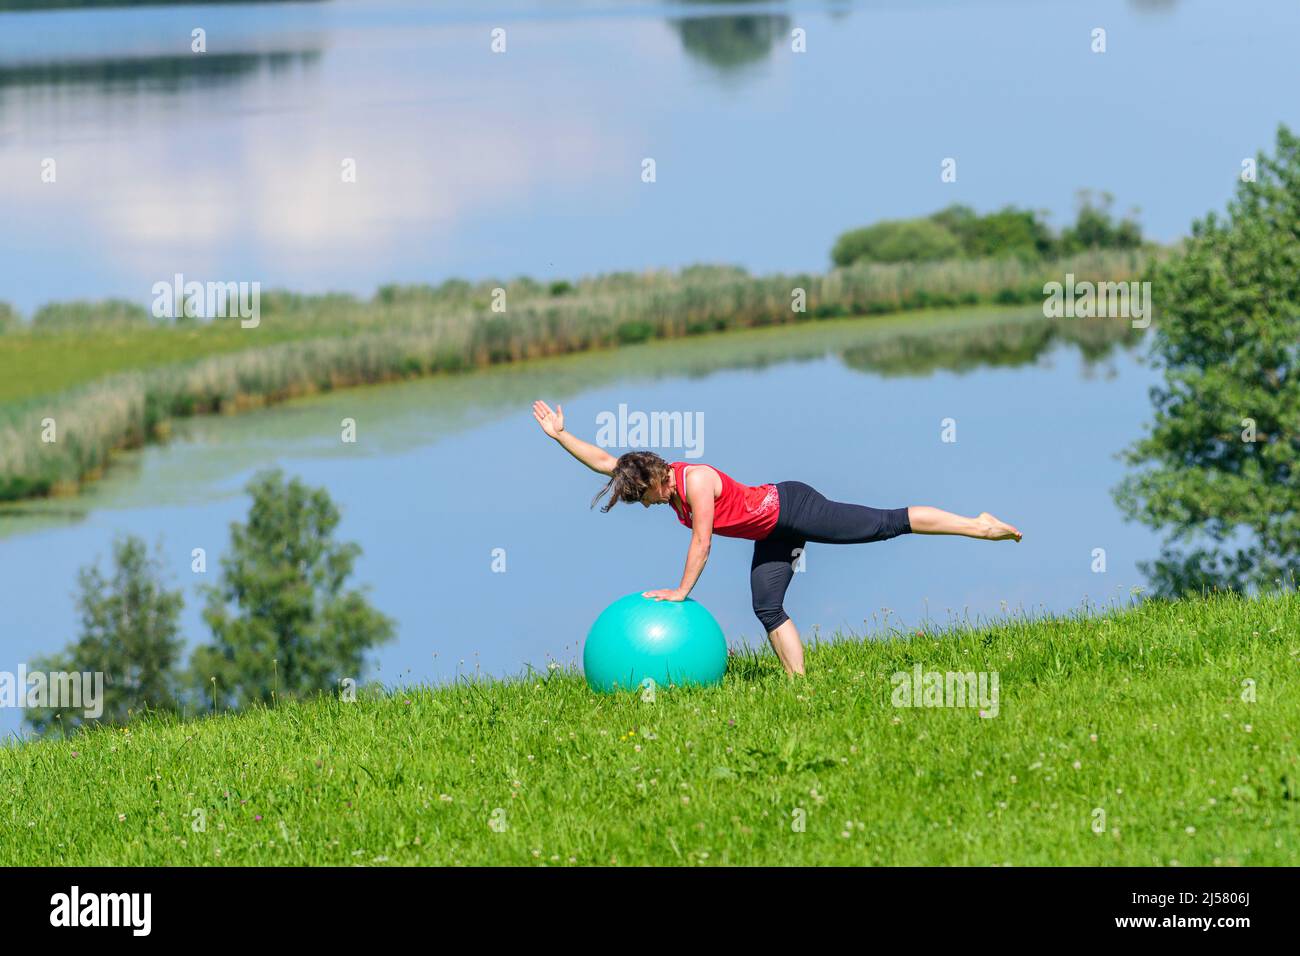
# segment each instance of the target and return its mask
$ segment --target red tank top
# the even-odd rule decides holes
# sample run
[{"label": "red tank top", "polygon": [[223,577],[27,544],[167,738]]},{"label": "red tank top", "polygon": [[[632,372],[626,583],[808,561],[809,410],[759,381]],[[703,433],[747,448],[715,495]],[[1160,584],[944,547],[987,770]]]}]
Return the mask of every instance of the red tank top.
[{"label": "red tank top", "polygon": [[713,532],[719,535],[761,541],[771,532],[777,521],[779,509],[779,498],[775,484],[770,483],[752,487],[739,483],[715,467],[679,461],[671,463],[678,496],[681,500],[681,507],[671,504],[679,520],[686,527],[692,527],[691,507],[685,496],[685,468],[699,466],[710,468],[720,477],[723,492],[715,500]]}]

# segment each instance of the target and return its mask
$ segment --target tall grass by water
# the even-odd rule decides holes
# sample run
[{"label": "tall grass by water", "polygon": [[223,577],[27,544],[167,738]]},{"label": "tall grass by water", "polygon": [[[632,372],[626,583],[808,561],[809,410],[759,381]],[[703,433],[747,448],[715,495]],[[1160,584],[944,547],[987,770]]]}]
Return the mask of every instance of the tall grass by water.
[{"label": "tall grass by water", "polygon": [[[513,680],[363,691],[354,703],[328,698],[181,722],[146,717],[124,730],[101,728],[55,740],[0,747],[0,865],[409,865],[413,864],[546,865],[1293,865],[1300,856],[1300,598],[1293,589],[1251,600],[1223,594],[1070,616],[953,623],[922,632],[817,642],[810,648],[807,679],[788,680],[771,654],[737,653],[718,689],[660,689],[655,698],[593,695],[571,669],[549,669]],[[983,718],[974,707],[899,707],[893,699],[893,676],[918,666],[926,671],[999,674],[997,715]]]},{"label": "tall grass by water", "polygon": [[[696,266],[682,271],[616,274],[546,285],[525,278],[502,284],[452,281],[439,286],[385,286],[368,302],[345,295],[306,296],[272,291],[263,296],[260,325],[246,330],[230,319],[152,327],[117,303],[107,310],[85,306],[86,322],[77,324],[78,307],[45,308],[46,322],[0,334],[0,501],[71,492],[100,474],[114,452],[167,434],[167,421],[179,416],[240,410],[314,392],[438,373],[461,372],[502,363],[705,333],[932,307],[1041,301],[1043,285],[1072,273],[1081,281],[1126,281],[1140,276],[1151,259],[1147,253],[1110,251],[1057,262],[1028,263],[1018,260],[857,266],[821,275],[749,276],[740,269]],[[492,309],[496,288],[505,289],[504,312]],[[792,309],[794,290],[804,290],[804,311]]]}]

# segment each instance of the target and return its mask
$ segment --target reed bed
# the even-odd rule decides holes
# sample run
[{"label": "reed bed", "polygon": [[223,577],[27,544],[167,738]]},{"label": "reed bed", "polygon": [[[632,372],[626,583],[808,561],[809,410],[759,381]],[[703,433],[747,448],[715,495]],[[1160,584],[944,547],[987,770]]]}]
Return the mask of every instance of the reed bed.
[{"label": "reed bed", "polygon": [[[368,303],[346,295],[307,296],[273,291],[263,297],[261,327],[247,330],[248,348],[203,355],[204,328],[193,329],[185,341],[198,353],[192,358],[100,377],[53,394],[0,405],[0,501],[71,493],[105,469],[114,453],[164,435],[172,417],[235,411],[322,391],[431,374],[467,371],[495,364],[710,332],[933,307],[1042,301],[1044,284],[1073,273],[1078,280],[1123,281],[1139,278],[1151,260],[1149,253],[1108,251],[1048,263],[999,260],[851,267],[824,274],[753,276],[731,267],[693,267],[677,272],[619,273],[546,286],[526,278],[502,284],[451,282],[438,286],[385,286]],[[59,348],[95,349],[96,321],[79,333],[63,333],[49,341]],[[505,312],[492,312],[493,289],[505,288]],[[59,309],[59,328],[76,324],[76,309]],[[792,309],[796,288],[804,290],[805,311]],[[27,328],[9,335],[54,335],[51,331]],[[159,329],[157,335],[176,334],[176,328]]]}]

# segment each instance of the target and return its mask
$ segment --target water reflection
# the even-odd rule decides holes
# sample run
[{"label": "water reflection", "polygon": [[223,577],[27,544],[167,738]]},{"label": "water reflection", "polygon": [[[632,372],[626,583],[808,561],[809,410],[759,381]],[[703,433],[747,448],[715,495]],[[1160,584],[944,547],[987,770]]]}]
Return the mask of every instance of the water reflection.
[{"label": "water reflection", "polygon": [[328,0],[185,0],[169,3],[165,0],[0,0],[0,12],[7,11],[19,12],[68,9],[100,9],[157,6],[198,6],[216,4],[252,4],[267,5],[277,3],[313,3],[328,2]]},{"label": "water reflection", "polygon": [[1134,329],[1129,321],[1105,319],[1041,319],[1037,321],[1022,321],[954,330],[943,335],[903,333],[884,341],[848,349],[843,354],[844,363],[852,368],[888,377],[925,375],[938,371],[967,372],[983,368],[1012,368],[1035,363],[1059,341],[1078,347],[1084,359],[1085,370],[1111,356],[1117,348],[1134,346],[1143,338],[1144,330]]},{"label": "water reflection", "polygon": [[172,94],[185,94],[201,88],[220,88],[263,74],[276,77],[290,70],[317,66],[321,54],[319,50],[287,50],[268,52],[247,52],[77,60],[56,60],[14,65],[0,64],[0,108],[6,93],[12,90],[34,97],[44,97],[50,88],[88,86],[102,93],[116,95],[146,92]]},{"label": "water reflection", "polygon": [[742,16],[714,16],[678,19],[669,21],[681,39],[684,50],[692,57],[728,73],[735,72],[767,58],[776,44],[789,37],[792,22],[788,17],[777,15],[746,15]]}]

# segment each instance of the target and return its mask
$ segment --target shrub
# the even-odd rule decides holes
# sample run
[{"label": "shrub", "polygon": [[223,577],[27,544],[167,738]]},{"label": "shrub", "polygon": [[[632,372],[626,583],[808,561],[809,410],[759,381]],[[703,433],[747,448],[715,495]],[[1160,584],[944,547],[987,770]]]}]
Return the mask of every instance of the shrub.
[{"label": "shrub", "polygon": [[1050,229],[1035,212],[1008,206],[998,211],[980,216],[967,206],[953,205],[929,217],[950,231],[960,240],[963,256],[970,258],[993,258],[1006,256],[1037,257],[1051,254],[1055,241]]},{"label": "shrub", "polygon": [[109,299],[96,302],[80,301],[48,304],[39,308],[33,317],[32,325],[35,329],[52,331],[87,327],[124,326],[148,326],[152,321],[149,311],[141,305],[118,299]]},{"label": "shrub", "polygon": [[893,263],[931,261],[958,257],[961,253],[961,245],[957,237],[941,224],[928,220],[891,220],[842,234],[832,250],[832,261],[842,267],[861,262]]}]

